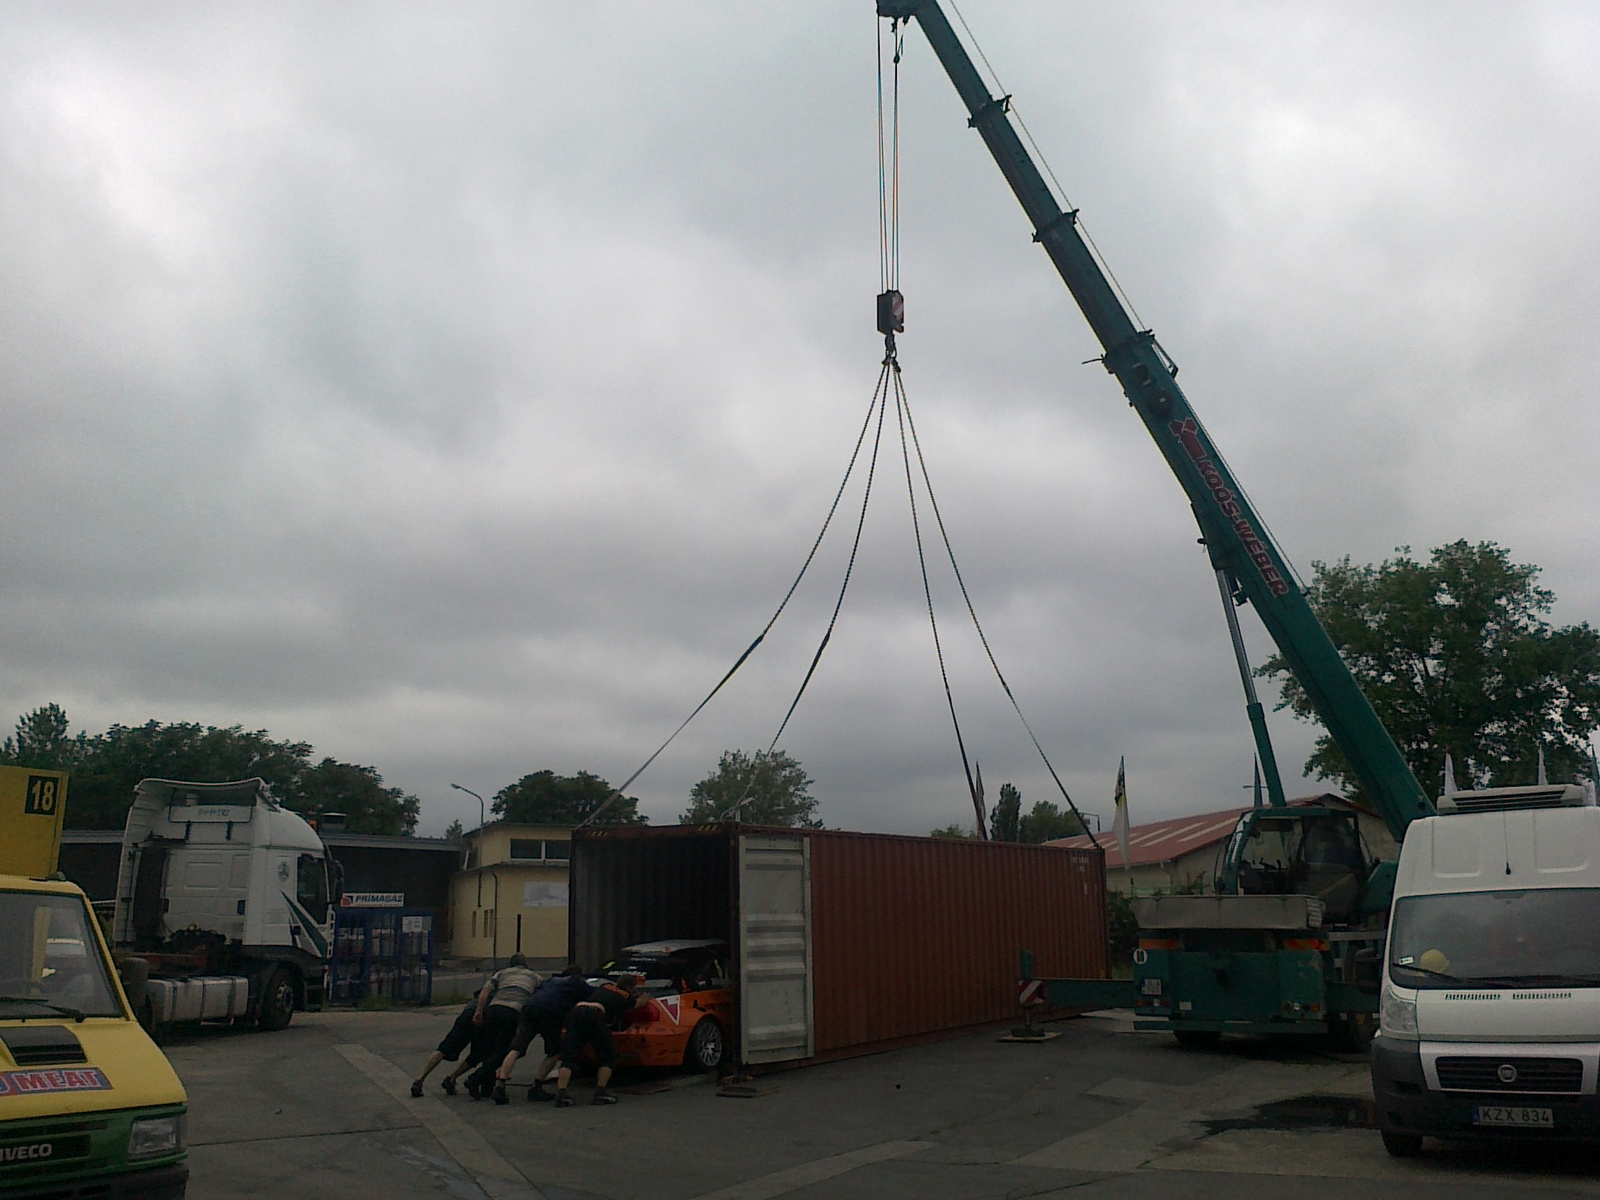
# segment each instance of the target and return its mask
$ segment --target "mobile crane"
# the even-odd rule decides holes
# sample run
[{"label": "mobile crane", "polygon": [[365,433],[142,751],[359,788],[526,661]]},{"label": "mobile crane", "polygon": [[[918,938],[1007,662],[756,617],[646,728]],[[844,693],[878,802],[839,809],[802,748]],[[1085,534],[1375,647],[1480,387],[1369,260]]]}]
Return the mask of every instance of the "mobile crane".
[{"label": "mobile crane", "polygon": [[1080,231],[1075,210],[1063,211],[1012,124],[1009,96],[992,96],[936,0],[877,0],[877,15],[899,25],[916,21],[954,85],[978,131],[1104,351],[1100,361],[1117,379],[1187,496],[1218,580],[1246,693],[1247,711],[1271,801],[1244,815],[1226,845],[1214,895],[1153,897],[1134,901],[1141,934],[1132,980],[1035,980],[1030,955],[1023,955],[1021,993],[1031,1003],[1063,1008],[1132,1007],[1138,1028],[1171,1030],[1184,1045],[1207,1044],[1228,1031],[1257,1034],[1343,1031],[1359,1039],[1378,1007],[1378,955],[1394,887],[1395,863],[1371,860],[1351,814],[1326,807],[1287,805],[1233,610],[1251,604],[1360,782],[1365,796],[1399,843],[1410,823],[1436,811],[1322,627],[1284,559],[1177,383],[1178,369],[1149,329],[1138,328]]}]

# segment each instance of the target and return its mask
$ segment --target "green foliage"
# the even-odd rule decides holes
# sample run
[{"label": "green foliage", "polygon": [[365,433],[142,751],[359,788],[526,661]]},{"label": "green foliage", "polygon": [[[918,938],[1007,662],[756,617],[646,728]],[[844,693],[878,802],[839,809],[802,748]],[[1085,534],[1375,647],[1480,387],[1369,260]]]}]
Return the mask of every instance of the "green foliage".
[{"label": "green foliage", "polygon": [[1107,895],[1108,961],[1113,967],[1130,962],[1133,951],[1138,947],[1139,927],[1132,911],[1129,894],[1109,889]]},{"label": "green foliage", "polygon": [[260,776],[268,783],[277,799],[290,809],[304,813],[325,809],[347,813],[350,832],[408,834],[414,832],[420,806],[418,800],[397,788],[385,788],[377,770],[325,758],[313,765],[310,743],[276,741],[265,731],[245,731],[239,726],[220,728],[184,722],[167,724],[153,720],[137,726],[112,725],[105,733],[69,735],[67,714],[59,705],[49,704],[19,717],[14,734],[0,746],[0,762],[69,771],[67,826],[82,829],[120,829],[125,821],[135,784],[148,777],[198,782],[219,782]]},{"label": "green foliage", "polygon": [[[526,775],[497,792],[489,808],[497,817],[511,822],[575,827],[600,809],[616,792],[605,779],[581,770],[574,776],[559,776],[547,769]],[[637,811],[637,798],[619,796],[601,815],[596,825],[636,825],[648,823]]]},{"label": "green foliage", "polygon": [[464,828],[462,822],[458,819],[454,819],[446,829],[443,836],[448,839],[460,840],[464,835]]},{"label": "green foliage", "polygon": [[1038,844],[1048,841],[1075,836],[1084,832],[1083,823],[1071,812],[1062,810],[1050,801],[1037,801],[1031,810],[1020,818],[1017,841],[1029,844]]},{"label": "green foliage", "polygon": [[970,840],[976,837],[975,832],[960,823],[952,823],[952,824],[932,830],[929,836],[939,839],[952,840]]},{"label": "green foliage", "polygon": [[994,841],[1015,842],[1020,840],[1021,798],[1020,790],[1008,782],[1001,785],[996,805],[991,815],[991,836]]},{"label": "green foliage", "polygon": [[814,814],[819,802],[809,794],[812,781],[799,762],[783,751],[750,755],[736,749],[722,753],[716,769],[692,788],[689,806],[679,819],[682,824],[713,823],[743,798],[736,818],[744,824],[819,828],[823,827]]},{"label": "green foliage", "polygon": [[[1432,550],[1426,562],[1416,562],[1407,547],[1377,566],[1316,562],[1307,599],[1425,790],[1439,788],[1445,754],[1449,751],[1461,786],[1502,786],[1533,783],[1539,746],[1544,746],[1550,779],[1566,781],[1589,774],[1587,743],[1600,721],[1600,634],[1586,623],[1553,629],[1546,619],[1555,596],[1536,584],[1539,567],[1511,562],[1509,552],[1490,541],[1474,545],[1462,540]],[[1323,733],[1305,768],[1358,794],[1359,785],[1338,747]],[[1258,673],[1279,678],[1285,705],[1303,720],[1316,720],[1309,697],[1277,654]]]}]

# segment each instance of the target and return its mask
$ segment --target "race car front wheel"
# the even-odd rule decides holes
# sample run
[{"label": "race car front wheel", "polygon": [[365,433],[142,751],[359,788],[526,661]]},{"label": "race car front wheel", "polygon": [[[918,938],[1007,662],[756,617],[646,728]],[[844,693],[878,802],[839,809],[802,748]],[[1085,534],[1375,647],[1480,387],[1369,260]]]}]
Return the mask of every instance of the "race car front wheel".
[{"label": "race car front wheel", "polygon": [[685,1054],[685,1066],[709,1071],[721,1067],[726,1051],[726,1041],[723,1029],[716,1020],[708,1018],[699,1023],[692,1032]]}]

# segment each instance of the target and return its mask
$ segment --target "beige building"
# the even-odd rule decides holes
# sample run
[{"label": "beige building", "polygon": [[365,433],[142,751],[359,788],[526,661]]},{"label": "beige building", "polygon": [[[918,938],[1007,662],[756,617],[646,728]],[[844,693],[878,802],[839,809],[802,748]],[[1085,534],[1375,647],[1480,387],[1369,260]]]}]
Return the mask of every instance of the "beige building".
[{"label": "beige building", "polygon": [[464,838],[465,866],[451,880],[450,915],[450,955],[459,958],[503,961],[517,951],[532,959],[563,960],[567,957],[570,827],[494,822]]},{"label": "beige building", "polygon": [[[1138,895],[1178,892],[1211,892],[1224,845],[1241,816],[1250,809],[1236,808],[1139,825],[1129,829],[1129,858],[1125,864],[1114,836],[1108,830],[1095,835],[1105,851],[1107,889]],[[1335,794],[1327,793],[1288,801],[1292,806],[1319,805],[1356,812],[1362,837],[1370,853],[1380,859],[1395,859],[1399,849],[1378,816]],[[1089,837],[1081,835],[1046,843],[1050,845],[1083,848],[1090,846]]]}]

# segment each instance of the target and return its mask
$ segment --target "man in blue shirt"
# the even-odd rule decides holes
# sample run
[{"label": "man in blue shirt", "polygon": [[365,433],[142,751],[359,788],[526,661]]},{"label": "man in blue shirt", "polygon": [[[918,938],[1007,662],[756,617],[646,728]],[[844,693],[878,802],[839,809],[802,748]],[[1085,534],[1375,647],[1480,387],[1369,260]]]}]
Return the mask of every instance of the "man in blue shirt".
[{"label": "man in blue shirt", "polygon": [[554,1098],[542,1087],[559,1060],[562,1030],[569,1013],[578,1002],[587,998],[591,988],[579,964],[568,964],[564,971],[543,983],[523,1006],[517,1029],[506,1055],[496,1071],[493,1096],[497,1104],[507,1104],[506,1084],[519,1058],[525,1054],[536,1035],[543,1040],[545,1056],[528,1091],[529,1101],[547,1101]]}]

